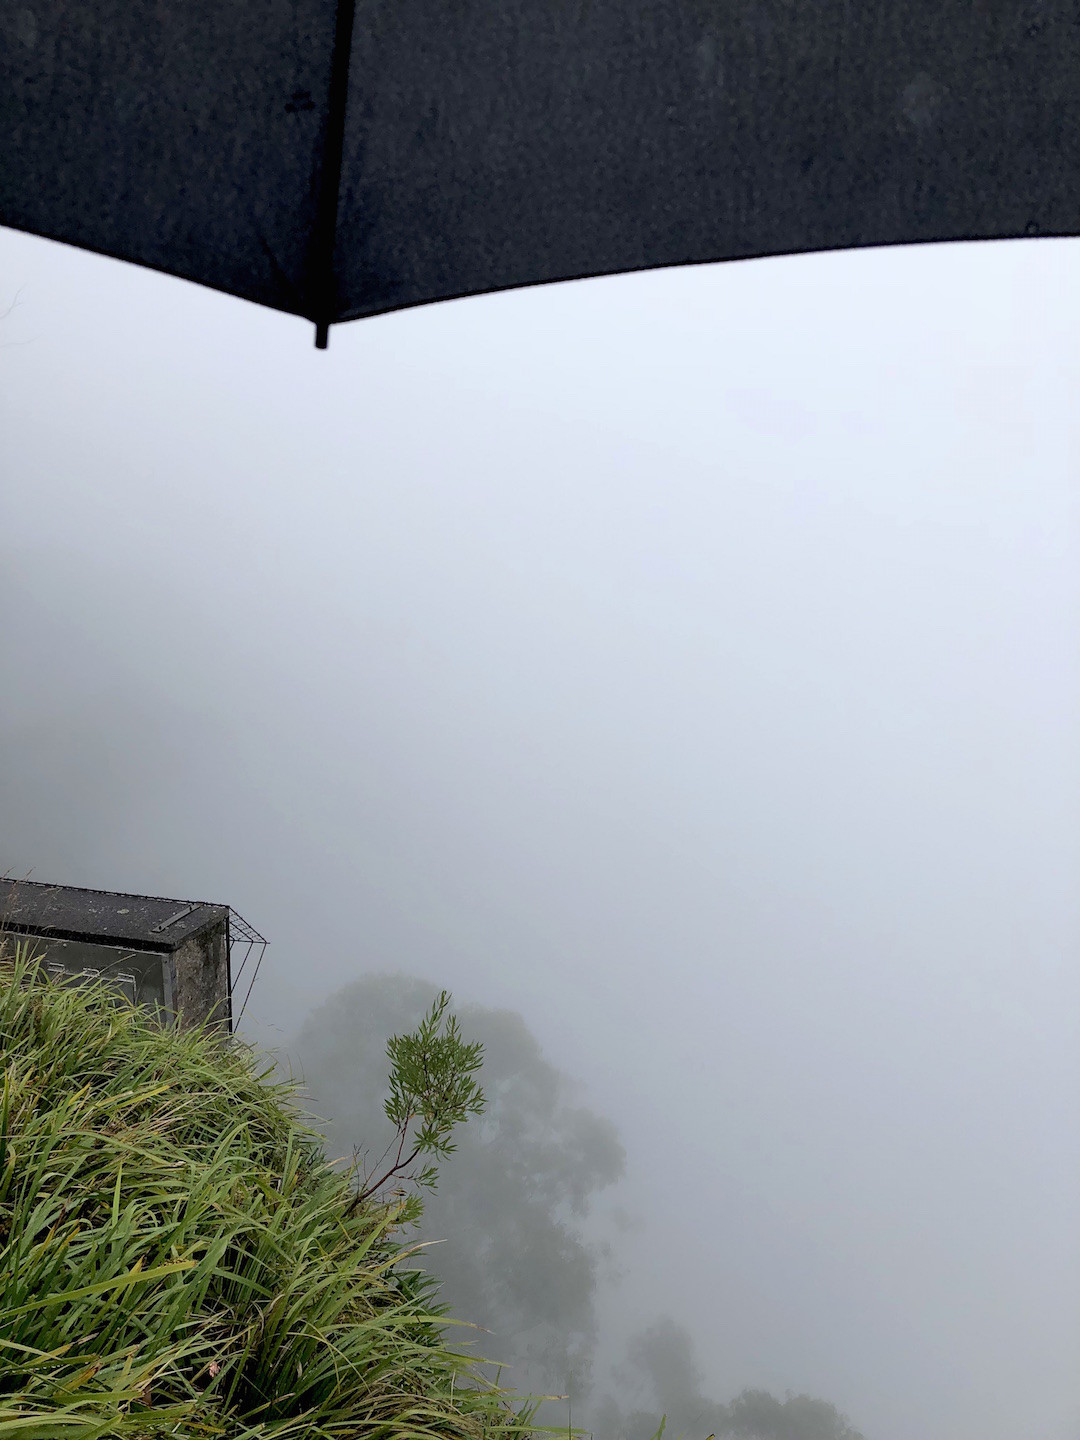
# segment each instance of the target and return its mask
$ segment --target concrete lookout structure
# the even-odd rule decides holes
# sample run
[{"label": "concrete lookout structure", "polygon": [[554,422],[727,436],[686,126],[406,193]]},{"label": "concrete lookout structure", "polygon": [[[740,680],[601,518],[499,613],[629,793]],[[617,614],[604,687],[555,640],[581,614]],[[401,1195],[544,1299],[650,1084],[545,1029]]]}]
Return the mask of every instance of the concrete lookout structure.
[{"label": "concrete lookout structure", "polygon": [[0,878],[0,932],[28,942],[31,956],[39,960],[51,978],[72,983],[98,978],[111,982],[128,1001],[154,1009],[165,1024],[210,1022],[232,1032],[234,1024],[232,947],[235,939],[248,943],[245,966],[253,945],[267,942],[227,906]]}]

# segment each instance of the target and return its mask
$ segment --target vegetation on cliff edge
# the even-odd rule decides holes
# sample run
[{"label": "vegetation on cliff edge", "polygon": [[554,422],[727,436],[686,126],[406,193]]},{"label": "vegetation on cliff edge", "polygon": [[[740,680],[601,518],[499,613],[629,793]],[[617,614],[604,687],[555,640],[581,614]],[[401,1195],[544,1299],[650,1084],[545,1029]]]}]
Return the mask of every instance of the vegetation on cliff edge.
[{"label": "vegetation on cliff edge", "polygon": [[8,945],[0,965],[0,1440],[144,1440],[167,1436],[177,1440],[483,1440],[532,1432],[535,1403],[485,1382],[470,1355],[449,1346],[451,1320],[424,1272],[401,1263],[416,1252],[395,1239],[406,1202],[359,1196],[355,1177],[330,1167],[319,1135],[304,1124],[290,1084],[271,1081],[272,1068],[244,1044],[197,1030],[164,1029],[99,984],[75,987],[47,982],[22,947]]}]

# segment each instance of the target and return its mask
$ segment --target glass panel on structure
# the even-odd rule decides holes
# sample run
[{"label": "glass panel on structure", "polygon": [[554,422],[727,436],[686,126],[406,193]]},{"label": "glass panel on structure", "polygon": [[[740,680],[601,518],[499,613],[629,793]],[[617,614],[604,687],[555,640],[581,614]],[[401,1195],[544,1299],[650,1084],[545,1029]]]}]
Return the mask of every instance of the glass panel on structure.
[{"label": "glass panel on structure", "polygon": [[162,1010],[167,1009],[163,969],[168,957],[160,953],[88,942],[59,940],[45,937],[29,937],[33,955],[44,965],[50,978],[57,981],[69,980],[75,984],[105,978],[129,1001]]}]

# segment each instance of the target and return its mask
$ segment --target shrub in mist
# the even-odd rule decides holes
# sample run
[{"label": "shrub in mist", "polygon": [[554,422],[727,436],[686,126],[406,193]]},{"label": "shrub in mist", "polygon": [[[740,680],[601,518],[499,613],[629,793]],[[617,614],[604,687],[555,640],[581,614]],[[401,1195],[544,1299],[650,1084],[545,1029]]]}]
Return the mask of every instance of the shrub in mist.
[{"label": "shrub in mist", "polygon": [[[607,1251],[583,1232],[596,1194],[622,1175],[625,1155],[613,1123],[576,1103],[571,1082],[547,1061],[520,1014],[470,1004],[458,1010],[469,1034],[483,1043],[484,1113],[462,1129],[457,1152],[440,1167],[438,1191],[425,1199],[417,1235],[428,1243],[424,1264],[439,1280],[441,1297],[460,1315],[490,1331],[486,1352],[510,1367],[502,1373],[522,1389],[564,1392],[572,1371],[575,1403],[586,1396],[597,1333],[595,1298]],[[306,1090],[337,1154],[375,1174],[386,1146],[395,1144],[393,1126],[384,1113],[386,1035],[414,1025],[430,1004],[435,986],[404,975],[375,975],[353,982],[312,1012],[287,1050],[301,1071]],[[543,1413],[554,1424],[551,1406]]]},{"label": "shrub in mist", "polygon": [[[691,1333],[668,1317],[662,1317],[629,1342],[626,1365],[615,1369],[622,1388],[619,1398],[609,1394],[593,1414],[592,1425],[597,1440],[650,1440],[662,1423],[665,1440],[756,1440],[865,1440],[830,1402],[806,1395],[788,1395],[782,1400],[764,1390],[746,1389],[728,1403],[709,1398],[702,1391],[703,1377]],[[634,1395],[646,1402],[635,1407],[626,1401]]]}]

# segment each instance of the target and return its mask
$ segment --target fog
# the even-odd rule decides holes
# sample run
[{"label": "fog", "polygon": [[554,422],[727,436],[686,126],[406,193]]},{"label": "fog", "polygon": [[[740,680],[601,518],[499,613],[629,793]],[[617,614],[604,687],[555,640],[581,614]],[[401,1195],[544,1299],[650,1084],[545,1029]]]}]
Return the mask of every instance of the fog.
[{"label": "fog", "polygon": [[1080,1432],[1080,503],[1080,244],[1047,240],[922,247],[763,260],[565,284],[423,308],[337,328],[324,355],[303,323],[121,264],[0,229],[0,874],[228,903],[271,940],[243,1025],[257,1044],[287,1047],[316,1007],[357,978],[390,971],[446,986],[461,1004],[513,1010],[626,1148],[625,1176],[603,1199],[633,1217],[617,1238],[623,1278],[596,1291],[604,1364],[662,1313],[692,1332],[706,1391],[725,1400],[746,1385],[825,1397],[872,1440],[1076,1440]]}]

